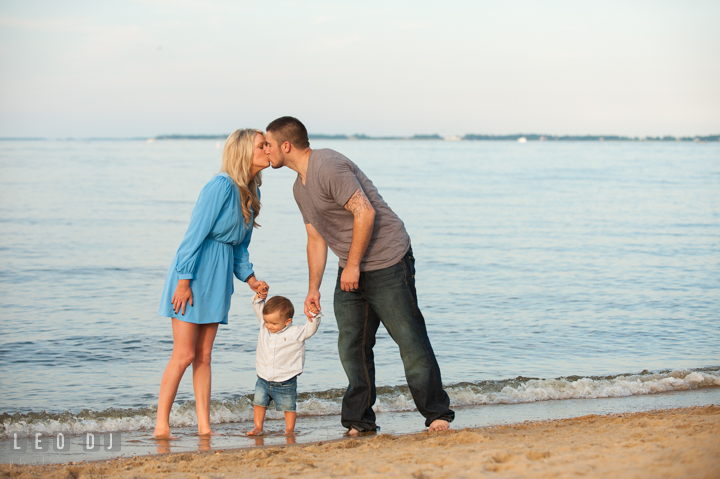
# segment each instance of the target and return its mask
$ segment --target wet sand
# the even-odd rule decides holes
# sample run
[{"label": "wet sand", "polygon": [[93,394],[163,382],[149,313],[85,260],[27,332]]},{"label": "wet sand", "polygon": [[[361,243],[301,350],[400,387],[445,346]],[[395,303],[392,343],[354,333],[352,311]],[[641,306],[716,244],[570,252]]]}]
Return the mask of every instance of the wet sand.
[{"label": "wet sand", "polygon": [[117,459],[92,463],[34,466],[0,465],[0,477],[26,478],[35,477],[88,478],[94,477],[243,478],[277,478],[286,477],[313,478],[349,476],[368,478],[393,477],[424,478],[539,477],[694,478],[720,478],[720,405],[603,416],[593,415],[561,420],[526,422],[519,424],[397,436],[385,434],[321,443],[260,448],[160,455]]}]

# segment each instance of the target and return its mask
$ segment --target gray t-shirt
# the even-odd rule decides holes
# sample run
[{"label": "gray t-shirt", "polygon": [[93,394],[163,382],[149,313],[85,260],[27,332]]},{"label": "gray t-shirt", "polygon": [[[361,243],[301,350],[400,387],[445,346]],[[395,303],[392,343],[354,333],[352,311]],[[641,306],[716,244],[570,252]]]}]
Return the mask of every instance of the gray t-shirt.
[{"label": "gray t-shirt", "polygon": [[354,215],[343,207],[354,193],[361,188],[375,210],[374,226],[371,240],[360,265],[360,271],[373,271],[391,266],[399,262],[408,250],[410,245],[410,239],[401,220],[389,207],[370,180],[353,162],[338,152],[328,149],[311,150],[305,184],[304,186],[299,174],[293,188],[294,196],[304,220],[305,224],[311,224],[320,234],[333,252],[339,259],[339,266],[344,269],[352,241]]}]

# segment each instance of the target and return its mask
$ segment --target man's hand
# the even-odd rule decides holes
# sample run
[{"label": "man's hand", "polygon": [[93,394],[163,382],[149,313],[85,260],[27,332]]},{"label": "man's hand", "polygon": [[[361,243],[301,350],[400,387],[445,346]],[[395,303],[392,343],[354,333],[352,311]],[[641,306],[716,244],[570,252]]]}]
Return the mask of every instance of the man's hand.
[{"label": "man's hand", "polygon": [[308,223],[306,229],[308,237],[307,250],[309,277],[308,293],[304,305],[304,312],[310,322],[313,317],[313,306],[318,312],[321,310],[320,303],[320,294],[319,290],[326,264],[328,246],[320,234],[312,225]]},{"label": "man's hand", "polygon": [[360,272],[359,267],[350,267],[346,265],[341,276],[341,289],[344,291],[356,291],[359,287],[359,280]]},{"label": "man's hand", "polygon": [[184,316],[187,303],[191,306],[193,305],[193,301],[192,292],[189,279],[180,279],[177,286],[172,299],[173,309],[176,315],[180,311]]},{"label": "man's hand", "polygon": [[304,313],[307,317],[311,322],[315,315],[321,311],[320,302],[320,294],[319,290],[314,290],[309,292],[306,298],[304,305]]}]

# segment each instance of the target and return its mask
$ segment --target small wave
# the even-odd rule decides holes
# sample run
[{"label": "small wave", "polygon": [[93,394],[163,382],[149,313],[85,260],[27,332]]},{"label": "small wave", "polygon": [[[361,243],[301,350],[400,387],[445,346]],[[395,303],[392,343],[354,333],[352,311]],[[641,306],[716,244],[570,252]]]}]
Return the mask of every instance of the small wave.
[{"label": "small wave", "polygon": [[[514,404],[553,400],[623,397],[703,388],[720,387],[720,367],[691,370],[683,369],[668,371],[598,377],[583,377],[575,376],[550,379],[526,378],[522,377],[498,381],[466,382],[445,386],[453,406],[462,406],[497,404]],[[14,433],[24,435],[34,432],[62,432],[68,434],[81,434],[85,432],[124,431],[151,431],[155,426],[156,406],[143,408],[121,409],[113,408],[101,411],[84,410],[76,414],[69,411],[63,413],[33,412],[0,415],[3,427],[0,437],[5,438]],[[332,389],[323,391],[301,393],[298,397],[298,415],[303,416],[318,416],[340,414],[344,389]],[[236,399],[214,400],[211,404],[211,420],[212,424],[252,421],[254,407],[250,396],[242,396]],[[415,407],[408,386],[384,386],[377,389],[376,412],[412,411]],[[171,427],[190,427],[196,424],[194,400],[173,406],[170,419]],[[268,419],[279,419],[283,414],[269,409],[267,415]]]},{"label": "small wave", "polygon": [[711,387],[720,387],[720,369],[712,369],[703,370],[677,370],[653,373],[645,371],[639,374],[602,377],[572,377],[552,379],[537,379],[519,378],[511,382],[517,383],[503,385],[501,381],[495,386],[502,386],[499,390],[493,391],[488,388],[468,383],[447,388],[453,404],[458,405],[507,404],[527,403],[539,401],[573,399],[590,399],[634,396]]}]

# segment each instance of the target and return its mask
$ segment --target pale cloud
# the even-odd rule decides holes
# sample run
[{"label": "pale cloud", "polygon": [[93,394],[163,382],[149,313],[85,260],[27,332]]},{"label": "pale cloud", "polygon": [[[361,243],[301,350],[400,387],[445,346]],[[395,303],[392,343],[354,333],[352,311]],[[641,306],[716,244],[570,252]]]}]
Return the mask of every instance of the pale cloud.
[{"label": "pale cloud", "polygon": [[336,35],[324,34],[319,34],[303,45],[306,50],[316,56],[329,52],[348,51],[351,47],[364,44],[368,42],[367,37],[359,34]]},{"label": "pale cloud", "polygon": [[0,16],[0,26],[5,27],[43,31],[41,30],[58,31],[81,31],[87,29],[88,25],[76,18],[72,17],[64,17],[44,19],[29,19],[4,16]]},{"label": "pale cloud", "polygon": [[413,21],[408,21],[405,20],[401,21],[397,21],[393,23],[395,27],[401,30],[418,30],[427,28],[429,25],[426,23],[417,22]]},{"label": "pale cloud", "polygon": [[108,37],[117,35],[128,34],[132,37],[138,32],[142,31],[142,28],[133,25],[117,26],[94,23],[75,17],[62,17],[46,19],[28,19],[4,16],[0,16],[0,26],[30,30],[56,32],[66,32],[95,35],[103,37]]},{"label": "pale cloud", "polygon": [[[0,18],[0,29],[18,29],[31,32],[44,38],[48,49],[58,52],[53,54],[53,59],[76,66],[98,64],[124,58],[131,55],[140,48],[145,50],[156,49],[160,46],[159,42],[147,28],[134,25],[106,25],[75,17],[61,17],[46,19],[31,19],[4,16]],[[24,47],[16,42],[4,40],[3,51],[19,51]],[[57,48],[62,44],[63,48]]]},{"label": "pale cloud", "polygon": [[212,2],[204,0],[134,0],[135,3],[142,4],[160,6],[175,11],[179,9],[186,10],[190,10],[198,12],[205,12],[220,13],[230,11],[234,11],[240,8],[245,8],[250,5],[256,5],[256,3],[248,1],[214,1]]},{"label": "pale cloud", "polygon": [[317,16],[312,19],[312,24],[315,25],[325,24],[326,23],[333,22],[339,19],[339,17],[335,15],[320,15],[322,16]]}]

